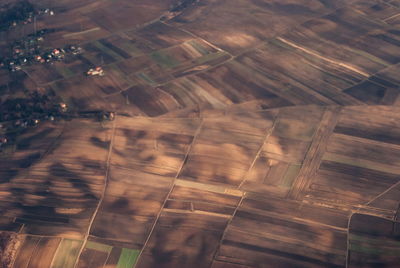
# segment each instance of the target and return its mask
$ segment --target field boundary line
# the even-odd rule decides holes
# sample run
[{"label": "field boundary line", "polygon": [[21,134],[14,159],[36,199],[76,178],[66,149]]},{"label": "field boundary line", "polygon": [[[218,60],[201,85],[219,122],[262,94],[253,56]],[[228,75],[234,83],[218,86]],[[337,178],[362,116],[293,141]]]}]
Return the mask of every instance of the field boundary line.
[{"label": "field boundary line", "polygon": [[[217,247],[216,250],[213,255],[212,262],[214,262],[215,261],[218,254],[223,241],[226,236],[228,229],[234,218],[240,206],[241,206],[246,194],[247,193],[244,193],[238,203],[234,211],[230,217],[228,221],[220,239]],[[212,266],[212,263],[211,264]]]},{"label": "field boundary line", "polygon": [[[242,190],[238,190],[236,187],[227,185],[220,184],[216,184],[211,182],[209,183],[205,183],[193,181],[182,179],[178,179],[174,182],[176,186],[181,186],[189,188],[201,190],[205,190],[210,192],[228,195],[237,197],[241,197],[243,195],[243,191]],[[185,201],[189,201],[191,200],[187,200]]]},{"label": "field boundary line", "polygon": [[296,44],[291,41],[288,40],[281,37],[277,37],[276,39],[294,48],[302,51],[308,54],[316,57],[336,65],[352,71],[361,75],[365,77],[370,77],[370,74],[367,73],[357,68],[343,62],[338,61],[325,57],[314,51]]},{"label": "field boundary line", "polygon": [[173,76],[173,79],[170,80],[166,82],[160,83],[153,86],[155,87],[161,87],[178,80],[180,80],[187,77],[191,77],[196,75],[198,74],[205,73],[216,68],[220,67],[220,66],[228,63],[235,59],[234,55],[233,57],[232,55],[230,58],[224,61],[217,64],[211,66],[202,70],[201,70],[191,73],[178,77]]},{"label": "field boundary line", "polygon": [[383,22],[387,23],[387,21],[397,17],[400,16],[400,13],[398,13],[396,14],[391,16],[387,18],[383,19]]},{"label": "field boundary line", "polygon": [[181,173],[182,170],[186,162],[194,144],[195,144],[197,137],[199,134],[204,124],[204,119],[202,118],[200,123],[193,136],[193,139],[190,145],[189,145],[184,158],[181,165],[178,170],[171,185],[171,187],[158,213],[150,231],[137,257],[137,260],[133,268],[135,268],[139,262],[140,258],[142,255],[154,231],[158,221],[165,206],[174,188],[177,179]]},{"label": "field boundary line", "polygon": [[345,260],[345,268],[348,268],[349,264],[349,260],[350,246],[350,226],[351,220],[355,212],[354,212],[350,214],[348,221],[346,235],[347,233],[347,237],[346,242],[347,246]]},{"label": "field boundary line", "polygon": [[390,191],[396,187],[400,185],[400,178],[399,181],[398,181],[391,186],[387,189],[373,198],[365,204],[365,205],[369,206],[372,202],[376,201],[376,200]]},{"label": "field boundary line", "polygon": [[[351,220],[354,214],[359,213],[362,208],[363,207],[359,207],[356,211],[352,212],[349,218],[348,224],[347,237],[347,242],[346,261],[346,268],[348,267],[350,263],[349,262],[350,238],[349,240],[350,232],[350,226]],[[399,181],[395,183],[387,189],[381,193],[374,197],[363,205],[368,206],[373,202],[382,196],[389,192],[396,187],[400,185],[400,179]],[[397,217],[396,212],[392,221],[395,222],[397,221],[396,217]],[[377,216],[378,215],[371,215],[372,216],[384,219],[389,220],[389,219]],[[369,215],[371,214],[369,214],[361,213],[365,215]]]},{"label": "field boundary line", "polygon": [[66,37],[76,36],[77,35],[84,34],[95,31],[101,30],[103,28],[97,27],[93,27],[95,28],[88,29],[83,31],[70,33],[66,34],[63,35],[64,39]]},{"label": "field boundary line", "polygon": [[51,260],[49,267],[53,267],[54,261],[55,263],[56,257],[57,255],[60,250],[60,249],[62,242],[66,239],[62,237],[59,239],[61,239],[57,247],[57,249],[56,249],[52,258],[52,262]]},{"label": "field boundary line", "polygon": [[[32,252],[32,254],[31,254],[27,263],[27,266],[25,267],[29,267],[29,265],[31,262],[33,255],[34,251],[35,252],[39,245],[42,238],[40,237],[36,243],[35,242],[35,246]],[[15,264],[14,262],[13,265]],[[21,247],[22,249],[22,246]]]},{"label": "field boundary line", "polygon": [[104,188],[103,190],[97,206],[93,214],[88,227],[87,232],[84,237],[82,245],[78,253],[77,258],[74,265],[74,268],[77,267],[81,255],[89,237],[92,226],[95,219],[102,204],[107,188],[109,178],[110,164],[113,146],[116,129],[117,114],[116,116],[115,114],[115,119],[113,122],[112,130],[109,148],[108,154],[106,162],[106,168],[104,182]]},{"label": "field boundary line", "polygon": [[193,214],[210,216],[222,218],[230,218],[231,216],[231,215],[205,211],[201,210],[196,210],[190,211],[192,210],[178,209],[164,208],[163,210],[166,212],[168,212],[180,214]]},{"label": "field boundary line", "polygon": [[324,154],[326,150],[328,140],[333,132],[334,129],[338,121],[340,115],[341,107],[339,106],[328,106],[323,113],[320,122],[316,131],[313,136],[311,143],[303,161],[301,167],[300,171],[298,175],[293,182],[291,187],[286,197],[292,199],[299,200],[300,194],[308,188],[310,184],[314,174],[317,170]]},{"label": "field boundary line", "polygon": [[367,143],[369,145],[379,146],[388,148],[396,150],[400,150],[400,144],[389,143],[384,141],[370,139],[370,138],[359,137],[357,136],[352,136],[348,134],[338,133],[333,133],[334,136],[347,141],[355,141],[363,143]]},{"label": "field boundary line", "polygon": [[243,185],[247,179],[247,177],[254,166],[263,149],[265,144],[268,139],[272,134],[273,130],[274,130],[277,123],[279,114],[279,109],[273,120],[273,123],[271,127],[267,132],[256,154],[248,169],[245,174],[243,179],[241,183],[239,184],[238,189],[240,189]]},{"label": "field boundary line", "polygon": [[185,29],[177,27],[165,22],[160,20],[161,23],[168,26],[172,27],[186,33],[191,36],[197,39],[201,40],[211,47],[217,50],[217,51],[224,52],[233,57],[233,55],[227,51],[223,50],[223,49],[215,45],[201,37]]}]

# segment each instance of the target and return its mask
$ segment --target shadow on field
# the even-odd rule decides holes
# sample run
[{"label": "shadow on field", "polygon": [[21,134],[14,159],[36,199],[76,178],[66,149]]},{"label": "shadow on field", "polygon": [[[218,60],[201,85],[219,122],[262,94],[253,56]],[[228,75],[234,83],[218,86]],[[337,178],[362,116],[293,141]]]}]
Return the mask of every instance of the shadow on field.
[{"label": "shadow on field", "polygon": [[[65,146],[69,141],[61,136],[55,135],[56,128],[46,126],[39,126],[31,132],[27,131],[16,139],[16,151],[7,158],[1,159],[0,170],[0,185],[3,193],[0,205],[0,214],[4,216],[0,224],[0,230],[16,231],[24,224],[23,233],[42,235],[56,235],[66,232],[81,234],[85,233],[90,219],[98,203],[102,188],[98,186],[102,183],[97,180],[104,178],[105,170],[104,162],[80,157],[69,159],[61,155],[63,150],[68,150]],[[88,138],[93,144],[103,149],[107,148],[108,142],[103,142],[96,136]]]}]

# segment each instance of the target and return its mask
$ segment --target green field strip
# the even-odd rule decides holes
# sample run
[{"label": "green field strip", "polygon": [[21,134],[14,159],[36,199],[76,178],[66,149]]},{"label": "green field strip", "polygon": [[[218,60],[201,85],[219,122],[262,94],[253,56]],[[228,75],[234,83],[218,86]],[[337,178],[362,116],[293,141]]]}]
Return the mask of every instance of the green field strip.
[{"label": "green field strip", "polygon": [[228,53],[221,51],[219,51],[215,53],[210,53],[194,60],[195,64],[202,64],[206,63],[210,61],[212,61],[225,56],[229,56]]},{"label": "green field strip", "polygon": [[340,163],[358,167],[385,172],[395,174],[400,174],[400,167],[378,163],[371,161],[358,158],[355,158],[328,152],[323,155],[323,159],[321,160],[325,160]]},{"label": "green field strip", "polygon": [[59,245],[52,263],[51,268],[74,268],[75,263],[78,257],[81,246],[83,241],[78,240],[64,239],[63,239]]},{"label": "green field strip", "polygon": [[385,66],[386,67],[390,66],[391,64],[369,53],[365,51],[360,50],[352,48],[351,51],[357,54],[374,62]]},{"label": "green field strip", "polygon": [[135,250],[123,248],[119,259],[118,261],[117,268],[132,268],[135,264],[139,255],[140,251],[139,250]]},{"label": "green field strip", "polygon": [[289,166],[281,182],[280,186],[290,188],[292,185],[295,179],[298,175],[300,171],[301,167],[301,165],[293,165],[293,164]]},{"label": "green field strip", "polygon": [[112,246],[107,245],[96,242],[91,241],[87,241],[85,248],[90,249],[91,249],[103,252],[110,253],[112,249]]},{"label": "green field strip", "polygon": [[153,80],[149,77],[149,76],[142,72],[138,73],[136,73],[136,76],[143,80],[151,85],[153,85],[158,84]]},{"label": "green field strip", "polygon": [[366,254],[368,255],[383,256],[399,256],[400,254],[400,249],[393,249],[386,247],[375,247],[372,245],[366,245],[358,243],[354,243],[350,240],[350,251],[353,251]]},{"label": "green field strip", "polygon": [[169,55],[166,53],[160,51],[156,51],[151,54],[150,55],[153,60],[159,64],[164,68],[169,69],[169,68],[173,68],[179,65],[180,63],[170,55]]},{"label": "green field strip", "polygon": [[186,43],[190,45],[191,45],[195,50],[204,56],[210,54],[210,52],[211,51],[207,50],[208,49],[197,42],[195,41],[197,40],[191,40]]}]

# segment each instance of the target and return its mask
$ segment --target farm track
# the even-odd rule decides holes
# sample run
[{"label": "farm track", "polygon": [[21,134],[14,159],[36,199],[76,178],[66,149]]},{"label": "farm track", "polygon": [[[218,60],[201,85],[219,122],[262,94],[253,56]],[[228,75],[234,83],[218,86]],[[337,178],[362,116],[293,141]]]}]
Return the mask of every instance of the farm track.
[{"label": "farm track", "polygon": [[[109,149],[107,155],[106,165],[106,169],[104,178],[103,189],[102,193],[95,210],[92,215],[89,224],[87,228],[87,231],[80,250],[78,256],[81,254],[88,240],[93,223],[96,217],[100,207],[103,201],[106,191],[110,174],[110,164],[111,156],[113,148],[114,136],[115,138],[116,122],[117,118],[113,121],[112,130],[112,136],[111,134]],[[78,263],[78,258],[75,263],[74,267],[76,267]]]}]

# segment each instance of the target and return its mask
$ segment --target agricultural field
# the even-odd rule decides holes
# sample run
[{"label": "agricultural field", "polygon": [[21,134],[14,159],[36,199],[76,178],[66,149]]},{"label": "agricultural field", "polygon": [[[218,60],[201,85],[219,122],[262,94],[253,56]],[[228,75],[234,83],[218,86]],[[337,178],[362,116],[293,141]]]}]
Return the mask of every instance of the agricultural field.
[{"label": "agricultural field", "polygon": [[[398,252],[400,244],[398,240],[399,232],[399,223],[397,222],[368,215],[358,214],[354,214],[350,222],[349,245],[349,252],[348,267],[365,267],[369,265],[382,266],[391,266],[395,267],[398,263],[399,259]],[[361,223],[366,220],[371,223],[368,227]]]},{"label": "agricultural field", "polygon": [[[79,53],[67,53],[62,60],[23,65],[20,70],[0,69],[0,106],[7,101],[19,100],[33,92],[45,92],[53,100],[68,107],[68,112],[59,116],[48,115],[33,125],[9,130],[8,126],[21,125],[13,116],[0,124],[0,267],[9,268],[184,268],[355,267],[398,267],[400,260],[400,1],[396,0],[179,0],[39,0],[34,3],[40,8],[51,8],[55,15],[39,17],[35,24],[22,24],[0,33],[0,48],[8,50],[8,43],[40,29],[51,29],[39,45],[46,49],[80,46]],[[88,70],[100,66],[104,75],[89,75]],[[18,105],[16,114],[26,107]],[[6,145],[3,136],[11,139]]]}]

